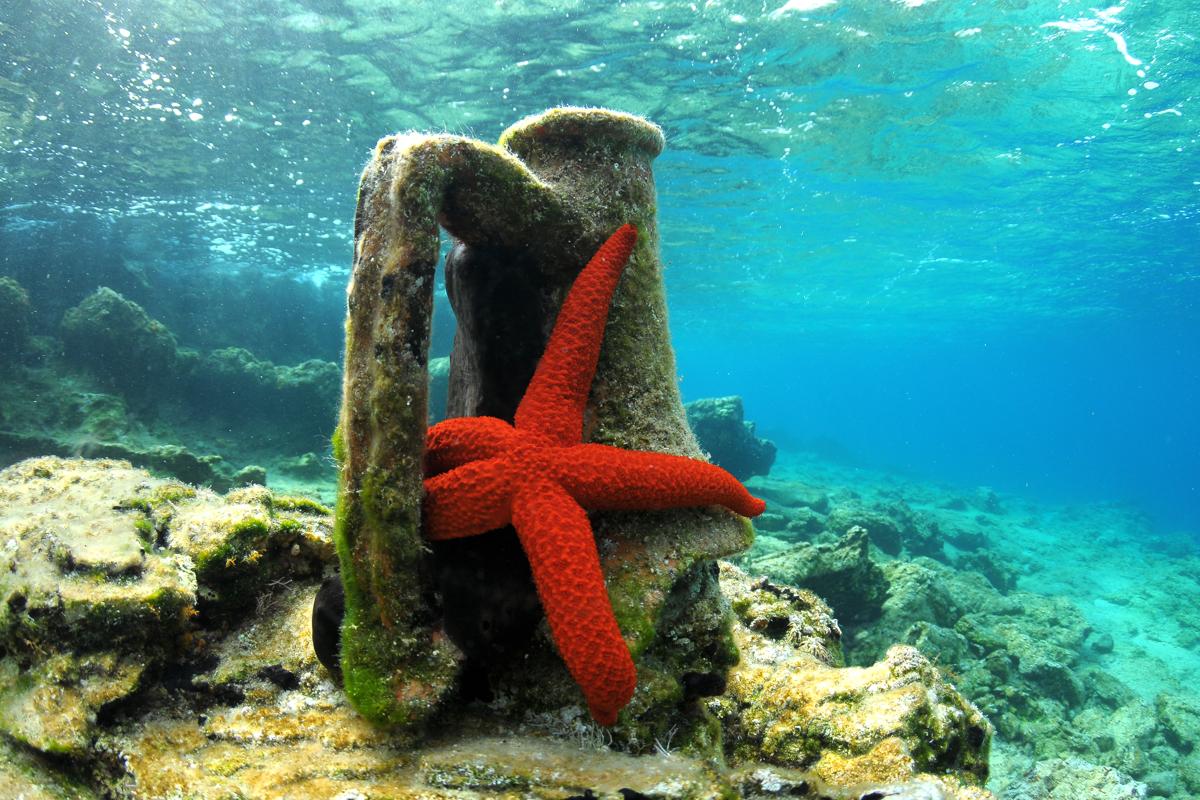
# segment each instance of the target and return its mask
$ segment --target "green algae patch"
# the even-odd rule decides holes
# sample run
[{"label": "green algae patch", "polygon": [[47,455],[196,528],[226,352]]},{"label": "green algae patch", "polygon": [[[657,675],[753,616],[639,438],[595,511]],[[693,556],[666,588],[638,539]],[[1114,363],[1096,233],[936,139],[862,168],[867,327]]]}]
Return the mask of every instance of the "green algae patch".
[{"label": "green algae patch", "polygon": [[323,516],[328,516],[333,513],[330,508],[312,499],[303,497],[286,496],[275,496],[272,501],[273,509],[277,511],[286,511]]},{"label": "green algae patch", "polygon": [[284,575],[298,572],[317,573],[333,555],[331,521],[319,504],[289,497],[277,498],[266,487],[252,486],[228,492],[221,502],[194,502],[178,505],[170,520],[167,538],[170,547],[187,556],[193,565],[200,585],[221,590],[206,594],[207,608],[222,613],[232,613],[255,601],[264,587]]},{"label": "green algae patch", "polygon": [[0,736],[0,786],[4,787],[9,797],[20,798],[24,800],[96,800],[98,794],[78,777],[57,769],[55,763],[24,747],[19,747]]}]

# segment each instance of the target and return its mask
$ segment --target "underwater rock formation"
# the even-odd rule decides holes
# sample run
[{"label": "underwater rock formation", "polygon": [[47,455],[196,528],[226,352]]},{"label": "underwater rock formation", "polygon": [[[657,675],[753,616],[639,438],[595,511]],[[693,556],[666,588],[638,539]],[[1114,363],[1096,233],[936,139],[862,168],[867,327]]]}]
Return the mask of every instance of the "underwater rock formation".
[{"label": "underwater rock formation", "polygon": [[[1033,724],[1050,724],[1067,716],[1066,709],[1083,707],[1086,695],[1079,661],[1088,628],[1080,612],[1065,600],[1022,593],[1003,596],[983,576],[973,573],[959,573],[925,558],[909,562],[894,562],[883,566],[890,587],[879,622],[856,637],[855,645],[864,660],[878,657],[892,642],[903,641],[915,645],[929,656],[962,670],[962,682],[1000,730],[1009,737],[1037,736]],[[1049,708],[1031,709],[1030,697],[1042,698],[1041,703],[1053,702],[1063,706],[1036,723]],[[981,649],[991,653],[983,664],[968,657]]]},{"label": "underwater rock formation", "polygon": [[801,544],[768,554],[747,559],[747,568],[770,576],[779,581],[811,590],[830,602],[845,620],[857,622],[869,621],[879,616],[888,592],[888,581],[884,573],[870,557],[868,531],[855,525],[839,539],[831,543]]},{"label": "underwater rock formation", "polygon": [[714,463],[729,471],[736,477],[743,480],[754,475],[767,475],[775,459],[776,447],[774,443],[755,435],[755,423],[744,420],[743,400],[739,395],[716,398],[705,398],[687,403],[685,407],[688,423],[702,450],[708,453]]},{"label": "underwater rock formation", "polygon": [[841,665],[840,629],[828,606],[812,592],[775,584],[764,578],[752,579],[727,564],[722,569],[722,589],[729,594],[740,624],[733,629],[743,659],[730,671],[728,692],[710,702],[725,725],[725,749],[737,760],[741,753],[779,766],[806,767],[814,777],[833,785],[898,782],[911,778],[914,773],[951,773],[970,782],[986,780],[991,727],[978,709],[963,698],[915,648],[900,645],[890,648],[882,660],[866,668],[846,668]]},{"label": "underwater rock formation", "polygon": [[310,359],[293,366],[278,365],[258,357],[244,348],[231,347],[216,350],[188,362],[182,399],[187,407],[218,420],[239,420],[244,440],[253,446],[266,450],[295,451],[295,442],[307,442],[306,448],[324,440],[335,422],[341,386],[341,369],[334,363],[317,359]]},{"label": "underwater rock formation", "polygon": [[761,539],[755,553],[780,549],[796,542],[817,539],[832,541],[858,526],[866,531],[872,547],[889,556],[926,556],[946,561],[945,543],[951,536],[958,544],[977,549],[987,538],[980,530],[984,523],[957,524],[952,528],[932,518],[928,513],[915,511],[902,499],[893,495],[867,504],[855,491],[843,492],[835,496],[811,486],[759,477],[753,488],[771,502],[770,508],[763,518],[755,522],[756,531],[771,534]]},{"label": "underwater rock formation", "polygon": [[21,353],[25,347],[29,335],[32,312],[27,291],[13,278],[0,276],[0,359],[5,361],[13,359]]},{"label": "underwater rock formation", "polygon": [[150,404],[176,376],[177,346],[174,336],[163,324],[151,318],[140,306],[107,287],[101,287],[63,315],[61,328],[65,354],[68,360],[88,370],[109,387],[120,390],[127,398],[143,404]]},{"label": "underwater rock formation", "polygon": [[[523,121],[503,133],[500,147],[449,135],[390,137],[381,141],[362,178],[356,222],[356,254],[349,296],[345,396],[335,451],[342,465],[338,541],[347,594],[342,667],[351,701],[374,721],[411,726],[429,718],[454,692],[462,653],[442,635],[438,611],[426,599],[437,590],[426,562],[420,524],[428,381],[428,338],[439,223],[458,241],[447,263],[447,287],[459,321],[451,363],[448,415],[490,415],[511,419],[552,327],[559,306],[580,267],[605,237],[626,222],[642,232],[612,306],[588,411],[586,440],[620,447],[700,457],[678,395],[665,315],[650,163],[664,145],[660,130],[637,117],[599,110],[558,109]],[[596,514],[593,520],[613,608],[639,669],[639,689],[620,735],[647,741],[675,726],[703,739],[706,722],[679,713],[683,673],[720,673],[734,660],[717,603],[672,603],[670,599],[704,591],[704,563],[746,547],[752,534],[745,522],[725,512],[700,509],[649,514]],[[518,664],[486,664],[491,690],[517,696],[516,707],[532,712],[574,705],[581,699],[543,631]],[[664,623],[668,619],[697,633],[686,650],[673,646]],[[510,576],[485,568],[479,583],[503,583]]]},{"label": "underwater rock formation", "polygon": [[986,731],[976,713],[910,648],[900,648],[872,668],[840,668],[839,633],[828,608],[815,595],[746,576],[728,565],[704,574],[716,606],[732,604],[729,634],[743,650],[724,696],[701,700],[714,715],[717,758],[697,751],[669,730],[646,743],[649,753],[637,756],[609,749],[610,739],[580,711],[533,714],[520,726],[476,703],[431,721],[431,736],[422,744],[375,727],[353,710],[316,659],[309,634],[312,600],[333,562],[330,512],[317,504],[252,487],[223,496],[158,479],[120,462],[40,457],[0,471],[0,713],[0,782],[17,797],[160,799],[178,796],[181,786],[195,800],[245,796],[259,798],[393,797],[397,800],[572,796],[678,798],[746,797],[849,798],[872,796],[988,800],[992,796],[976,786],[987,751]]},{"label": "underwater rock formation", "polygon": [[1076,757],[1040,761],[1018,781],[1010,785],[1005,795],[1006,800],[1078,800],[1083,797],[1089,800],[1144,800],[1147,796],[1146,785],[1133,780],[1110,767],[1098,766]]},{"label": "underwater rock formation", "polygon": [[[266,480],[264,466],[236,466],[264,462],[283,473],[281,480],[316,492],[334,480],[332,462],[318,451],[327,451],[329,432],[335,422],[342,374],[335,363],[313,359],[293,366],[276,365],[240,348],[226,348],[203,354],[176,345],[175,336],[135,303],[103,287],[66,312],[59,330],[62,341],[46,336],[25,336],[0,385],[0,465],[32,456],[51,454],[125,459],[138,466],[220,491]],[[10,338],[0,337],[0,348],[23,336],[29,321],[19,288],[9,279],[0,280],[0,304],[12,299],[14,308],[0,308],[0,326],[10,328]]]},{"label": "underwater rock formation", "polygon": [[54,367],[37,370],[20,370],[7,381],[0,381],[0,463],[13,463],[22,459],[42,455],[78,456],[127,460],[134,465],[190,483],[221,491],[249,483],[264,483],[265,475],[261,467],[238,470],[220,455],[198,453],[179,444],[163,444],[156,420],[147,420],[129,407],[121,395],[95,391],[98,387],[85,380],[66,378]]},{"label": "underwater rock formation", "polygon": [[[1193,607],[1187,561],[1177,566],[1174,555],[1130,575],[1126,591],[1101,588],[1102,600],[1089,609],[1057,596],[1034,593],[1044,569],[1055,569],[1064,538],[1072,541],[1107,527],[1122,530],[1121,539],[1147,538],[1135,521],[1109,507],[1097,520],[1075,510],[1055,518],[1054,529],[1046,529],[1033,512],[1014,513],[1018,501],[983,490],[967,496],[954,489],[907,483],[899,490],[893,476],[880,476],[876,486],[860,474],[835,471],[843,487],[769,479],[756,481],[753,488],[771,501],[774,529],[761,535],[741,563],[751,570],[775,560],[789,564],[791,548],[829,546],[839,528],[853,521],[867,521],[903,544],[896,558],[872,543],[866,553],[886,578],[887,590],[879,617],[855,621],[846,614],[843,643],[849,663],[868,665],[884,659],[897,642],[910,645],[953,676],[955,686],[978,706],[997,729],[999,746],[991,786],[999,795],[1036,798],[1088,796],[1101,777],[1118,787],[1144,783],[1146,796],[1193,797],[1200,786],[1200,760],[1192,744],[1200,733],[1200,711],[1185,691],[1172,690],[1162,675],[1147,676],[1153,692],[1137,685],[1143,677],[1121,668],[1121,659],[1145,646],[1143,637],[1166,639],[1169,635],[1155,623],[1134,627],[1127,608],[1155,586],[1141,577],[1161,570],[1175,578],[1162,582],[1164,595],[1184,608]],[[937,542],[941,562],[919,555],[913,533],[925,531]],[[876,586],[849,584],[838,608],[854,608]],[[1069,568],[1084,584],[1091,580],[1090,563]],[[1109,541],[1094,544],[1089,562],[1114,545]],[[1088,769],[1072,769],[1060,764],[1069,757],[1081,759]],[[806,480],[825,467],[810,461]],[[1044,780],[1021,782],[1037,768]],[[1158,614],[1187,618],[1185,610]]]},{"label": "underwater rock formation", "polygon": [[827,527],[833,532],[841,534],[856,526],[866,529],[872,543],[886,554],[894,556],[906,551],[910,555],[924,555],[935,558],[943,557],[943,544],[940,530],[932,523],[918,516],[900,499],[885,504],[880,502],[869,508],[858,502],[841,502],[830,510],[826,522]]},{"label": "underwater rock formation", "polygon": [[179,659],[203,657],[206,644],[194,636],[197,617],[208,621],[253,606],[260,591],[278,577],[312,572],[331,557],[327,522],[321,506],[274,497],[260,487],[222,497],[179,483],[157,480],[124,461],[42,458],[24,461],[0,472],[0,672],[0,733],[37,751],[87,758],[105,712],[142,689],[144,679]]},{"label": "underwater rock formation", "polygon": [[275,440],[324,438],[334,422],[342,372],[334,363],[312,358],[294,366],[281,366],[259,358],[245,348],[229,347],[202,354],[177,346],[174,335],[137,304],[103,286],[64,315],[62,327],[66,358],[99,378],[108,387],[118,390],[127,398],[154,405],[177,400],[191,411],[224,419],[250,420],[246,434]]}]

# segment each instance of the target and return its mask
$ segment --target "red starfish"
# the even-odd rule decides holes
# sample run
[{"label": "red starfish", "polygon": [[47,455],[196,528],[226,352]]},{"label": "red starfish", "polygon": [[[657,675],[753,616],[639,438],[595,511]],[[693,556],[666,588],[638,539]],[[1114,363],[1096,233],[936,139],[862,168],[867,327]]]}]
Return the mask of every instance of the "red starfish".
[{"label": "red starfish", "polygon": [[584,412],[597,363],[612,294],[637,240],[637,228],[627,224],[612,235],[580,273],[562,306],[548,344],[515,415],[515,426],[495,417],[452,418],[431,427],[427,439],[424,519],[427,538],[441,540],[470,536],[512,524],[525,551],[552,634],[562,658],[587,699],[592,716],[602,725],[615,725],[618,711],[630,701],[636,686],[636,670],[612,611],[586,510],[652,510],[719,503],[744,516],[756,516],[766,508],[729,473],[713,464],[686,457],[581,443]]}]

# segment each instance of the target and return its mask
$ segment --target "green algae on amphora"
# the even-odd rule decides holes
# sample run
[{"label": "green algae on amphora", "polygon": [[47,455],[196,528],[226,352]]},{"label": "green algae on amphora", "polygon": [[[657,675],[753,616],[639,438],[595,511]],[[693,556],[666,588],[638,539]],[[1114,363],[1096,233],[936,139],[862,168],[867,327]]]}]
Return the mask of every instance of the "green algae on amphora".
[{"label": "green algae on amphora", "polygon": [[[517,260],[537,287],[534,325],[547,332],[578,270],[604,239],[622,224],[633,223],[641,234],[613,302],[589,405],[588,440],[624,447],[701,457],[680,402],[667,326],[651,163],[665,145],[661,130],[639,117],[598,109],[560,108],[522,120],[502,134],[499,147],[458,136],[409,134],[381,139],[362,175],[355,222],[355,255],[348,297],[343,403],[334,448],[340,469],[336,537],[346,601],[341,660],[347,696],[362,713],[378,723],[419,725],[452,696],[462,655],[441,631],[436,613],[423,599],[433,594],[420,523],[428,385],[428,345],[439,228],[445,228],[471,257]],[[610,595],[635,656],[653,645],[663,603],[677,580],[689,580],[691,565],[740,551],[747,544],[746,526],[731,514],[687,510],[652,514],[594,515]],[[539,636],[525,666],[558,688],[525,686],[519,676],[493,676],[518,708],[535,714],[578,694],[547,637]],[[452,361],[448,402],[452,415],[478,416],[477,398],[489,396],[493,387],[471,382],[486,369],[468,363],[477,352],[461,336]],[[463,313],[497,307],[486,295],[492,287],[466,280],[451,297],[463,331]],[[674,699],[640,709],[653,728],[669,728],[679,705]],[[680,664],[660,654],[642,667],[678,682]]]}]

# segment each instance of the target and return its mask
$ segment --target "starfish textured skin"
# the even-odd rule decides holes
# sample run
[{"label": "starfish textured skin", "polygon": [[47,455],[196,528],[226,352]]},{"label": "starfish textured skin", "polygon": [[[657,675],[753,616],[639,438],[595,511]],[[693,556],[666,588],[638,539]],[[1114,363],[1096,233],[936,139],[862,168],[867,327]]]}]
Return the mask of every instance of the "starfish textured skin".
[{"label": "starfish textured skin", "polygon": [[545,351],[515,415],[515,425],[494,417],[451,418],[431,427],[427,435],[424,522],[426,537],[435,541],[475,535],[512,524],[525,551],[545,614],[561,657],[586,698],[594,720],[611,726],[636,689],[636,669],[613,614],[586,510],[653,510],[719,504],[745,516],[758,516],[766,507],[725,470],[697,459],[582,442],[584,412],[596,368],[613,292],[637,241],[637,229],[629,223],[614,233],[581,271],[563,303]]}]

